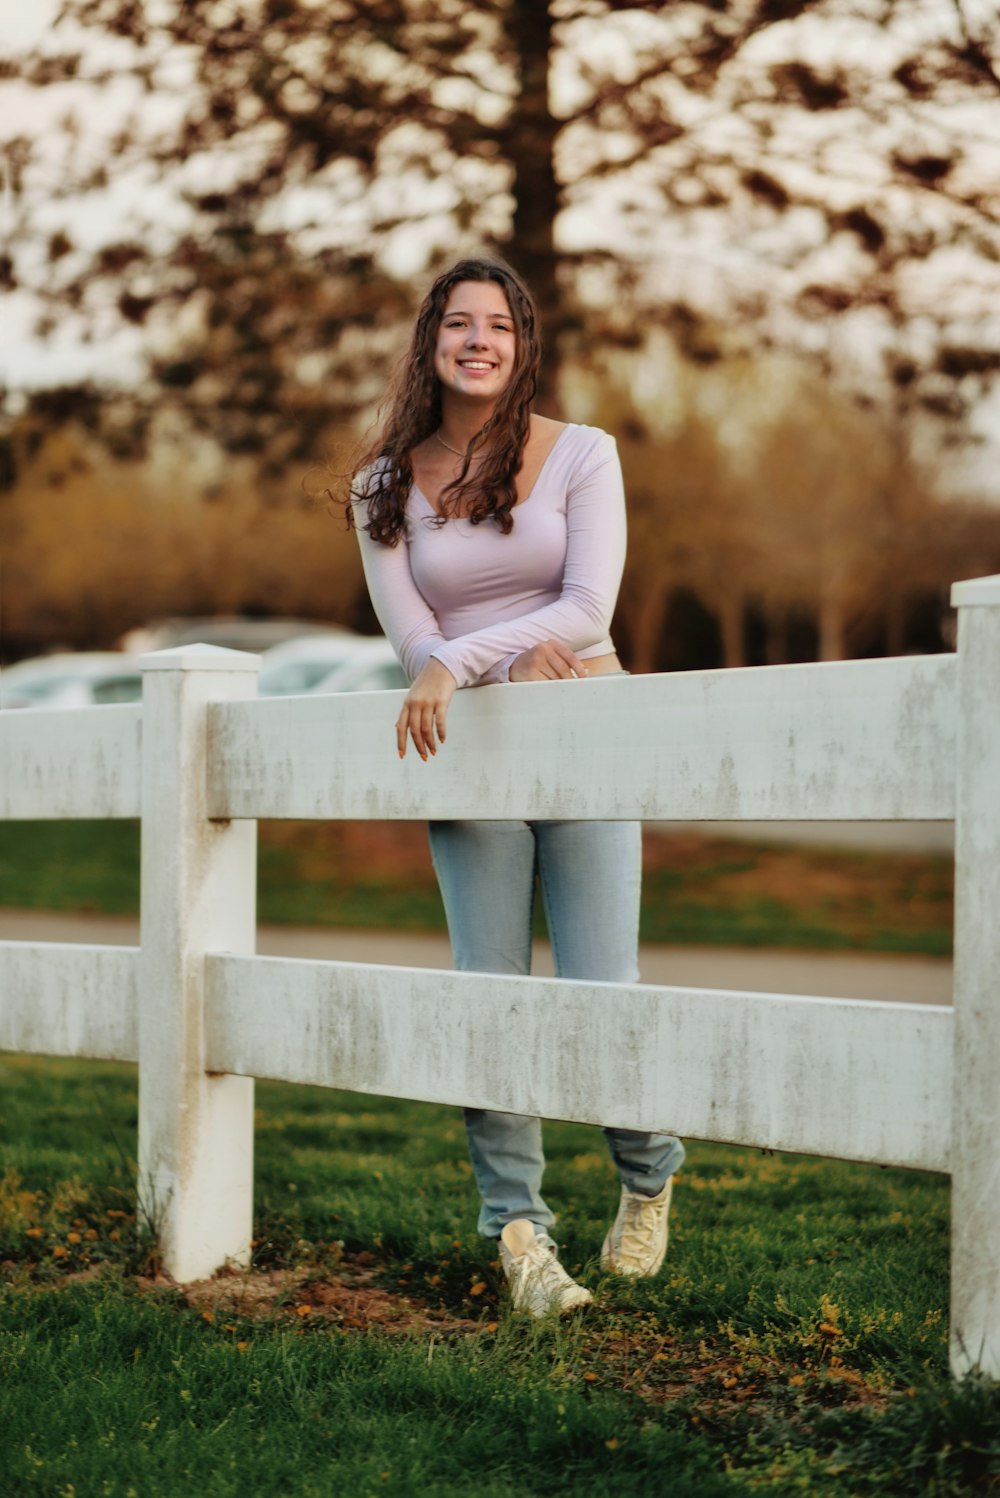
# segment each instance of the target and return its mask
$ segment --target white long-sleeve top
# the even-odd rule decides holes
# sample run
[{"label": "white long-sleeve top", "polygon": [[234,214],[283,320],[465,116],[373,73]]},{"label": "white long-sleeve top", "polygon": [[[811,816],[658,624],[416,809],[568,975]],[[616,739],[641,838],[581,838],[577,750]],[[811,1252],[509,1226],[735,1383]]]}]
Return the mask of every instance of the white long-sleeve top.
[{"label": "white long-sleeve top", "polygon": [[560,432],[529,493],[512,511],[513,529],[506,537],[491,519],[476,525],[461,517],[438,523],[432,506],[415,484],[407,500],[405,535],[394,548],[375,541],[363,530],[367,517],[363,501],[355,504],[355,517],[366,579],[377,617],[412,681],[432,656],[443,663],[462,687],[507,679],[514,657],[533,646],[555,638],[584,658],[607,654],[614,649],[608,633],[624,566],[626,529],[623,481],[614,438],[597,428],[570,424]]}]

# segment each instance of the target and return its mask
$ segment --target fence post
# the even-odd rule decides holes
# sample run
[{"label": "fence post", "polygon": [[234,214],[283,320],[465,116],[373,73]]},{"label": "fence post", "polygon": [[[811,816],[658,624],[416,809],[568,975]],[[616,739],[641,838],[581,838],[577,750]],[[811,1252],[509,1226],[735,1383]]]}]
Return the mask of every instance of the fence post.
[{"label": "fence post", "polygon": [[955,859],[954,1099],[951,1144],[952,1198],[951,1314],[950,1350],[952,1371],[957,1378],[978,1369],[993,1378],[1000,1377],[1000,575],[955,584],[951,600],[958,610],[959,708]]},{"label": "fence post", "polygon": [[255,696],[259,656],[197,644],[143,656],[141,924],[139,1058],[139,1206],[141,1216],[157,1235],[164,1269],[180,1282],[207,1276],[225,1263],[248,1263],[252,1228],[254,1080],[206,1073],[203,1058],[204,955],[209,950],[251,955],[255,948],[256,822],[209,822],[205,805],[209,749],[208,703]]}]

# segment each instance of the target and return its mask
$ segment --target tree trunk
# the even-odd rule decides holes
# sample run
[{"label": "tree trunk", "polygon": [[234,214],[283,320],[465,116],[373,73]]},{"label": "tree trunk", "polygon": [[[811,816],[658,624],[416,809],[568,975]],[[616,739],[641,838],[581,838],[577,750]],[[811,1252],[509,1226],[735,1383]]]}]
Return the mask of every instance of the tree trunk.
[{"label": "tree trunk", "polygon": [[844,618],[840,600],[828,595],[821,598],[819,614],[819,656],[822,661],[844,660],[846,656]]},{"label": "tree trunk", "polygon": [[719,607],[719,616],[723,647],[723,663],[726,668],[746,665],[744,604],[742,596],[736,593],[730,593],[722,601]]},{"label": "tree trunk", "polygon": [[631,658],[628,664],[633,673],[642,675],[658,670],[665,606],[669,590],[666,584],[643,592],[641,599],[631,614]]},{"label": "tree trunk", "polygon": [[906,614],[903,597],[894,587],[888,594],[885,611],[885,653],[890,656],[897,656],[903,653],[905,636]]},{"label": "tree trunk", "polygon": [[765,664],[770,665],[784,664],[788,661],[789,649],[788,611],[780,605],[772,605],[767,609],[765,617]]},{"label": "tree trunk", "polygon": [[508,42],[518,60],[521,81],[520,96],[504,136],[503,148],[513,168],[515,207],[509,259],[527,281],[539,306],[544,349],[536,406],[541,413],[558,416],[558,381],[562,316],[558,284],[553,229],[560,202],[554,164],[555,142],[560,126],[549,112],[548,90],[552,21],[546,0],[511,0],[507,24]]}]

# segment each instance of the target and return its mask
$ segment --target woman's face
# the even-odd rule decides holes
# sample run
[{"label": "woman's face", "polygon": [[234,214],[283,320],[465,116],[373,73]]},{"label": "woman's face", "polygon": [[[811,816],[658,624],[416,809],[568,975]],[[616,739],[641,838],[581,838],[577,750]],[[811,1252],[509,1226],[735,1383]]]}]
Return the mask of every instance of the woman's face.
[{"label": "woman's face", "polygon": [[516,354],[516,337],[514,323],[504,291],[494,282],[463,281],[455,285],[450,292],[438,332],[434,358],[434,368],[444,392],[450,391],[466,398],[494,401],[503,393],[513,373]]}]

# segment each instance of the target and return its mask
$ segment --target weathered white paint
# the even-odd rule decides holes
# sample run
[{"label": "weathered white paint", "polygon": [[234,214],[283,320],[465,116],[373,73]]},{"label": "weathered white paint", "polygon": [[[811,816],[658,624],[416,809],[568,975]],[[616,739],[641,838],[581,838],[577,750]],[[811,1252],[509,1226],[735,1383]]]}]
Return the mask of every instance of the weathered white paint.
[{"label": "weathered white paint", "polygon": [[959,609],[970,607],[1000,607],[1000,574],[956,582],[951,590],[951,602],[953,607]]},{"label": "weathered white paint", "polygon": [[139,1187],[142,1213],[158,1232],[165,1268],[181,1282],[208,1275],[225,1262],[248,1263],[252,1228],[253,1080],[209,1074],[205,1064],[202,1016],[205,951],[218,949],[250,954],[254,949],[256,825],[209,822],[205,798],[209,702],[255,692],[258,657],[196,645],[143,657],[145,743],[142,808],[143,821],[140,992]]},{"label": "weathered white paint", "polygon": [[937,1170],[947,1168],[951,1095],[951,1009],[942,1007],[501,976],[287,959],[212,955],[207,958],[206,1055],[214,1068],[260,1077],[631,1128]]},{"label": "weathered white paint", "polygon": [[951,655],[490,687],[457,694],[450,708],[447,745],[426,764],[412,751],[399,763],[393,728],[403,694],[317,695],[213,707],[209,802],[213,815],[271,818],[561,818],[719,820],[950,819],[954,813],[956,662]]},{"label": "weathered white paint", "polygon": [[138,949],[119,946],[9,941],[0,943],[0,1050],[127,1061],[138,1060]]},{"label": "weathered white paint", "polygon": [[953,1370],[960,1375],[978,1366],[991,1377],[1000,1378],[1000,576],[958,585],[953,594],[959,605],[960,714],[956,833],[955,947],[955,1037],[952,1172],[951,1358]]},{"label": "weathered white paint", "polygon": [[140,813],[142,708],[137,703],[72,710],[11,710],[0,713],[0,816],[4,819],[136,818]]}]

